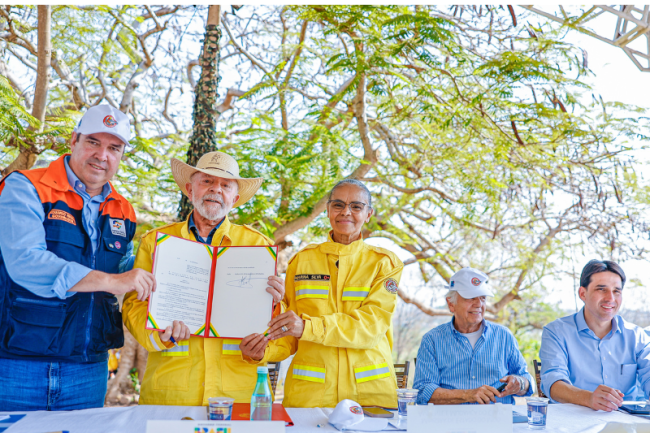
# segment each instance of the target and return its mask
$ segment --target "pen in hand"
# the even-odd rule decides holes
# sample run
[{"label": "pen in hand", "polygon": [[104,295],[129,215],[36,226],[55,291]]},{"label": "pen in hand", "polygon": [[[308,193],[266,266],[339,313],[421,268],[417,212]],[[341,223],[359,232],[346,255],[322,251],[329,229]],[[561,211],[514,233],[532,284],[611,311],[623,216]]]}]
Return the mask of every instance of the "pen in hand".
[{"label": "pen in hand", "polygon": [[175,347],[179,347],[176,341],[173,336],[171,338],[170,336],[170,340],[174,345]]}]

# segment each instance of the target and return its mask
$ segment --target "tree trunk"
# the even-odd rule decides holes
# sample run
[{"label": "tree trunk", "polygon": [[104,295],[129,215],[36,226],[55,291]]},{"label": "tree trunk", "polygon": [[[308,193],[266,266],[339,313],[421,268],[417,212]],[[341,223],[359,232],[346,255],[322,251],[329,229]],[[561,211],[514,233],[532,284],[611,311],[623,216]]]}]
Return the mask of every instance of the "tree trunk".
[{"label": "tree trunk", "polygon": [[[218,27],[220,22],[220,6],[210,6],[203,49],[199,62],[202,68],[201,76],[195,90],[195,99],[193,112],[194,126],[187,155],[187,162],[194,166],[203,154],[217,149],[216,136],[216,124],[221,112],[230,107],[217,107],[217,86],[220,78],[218,74],[219,56],[219,43],[221,32]],[[140,383],[142,382],[146,366],[148,353],[125,328],[125,346],[120,350],[121,358],[117,375],[109,383],[109,388],[104,403],[108,405],[125,405],[131,403],[128,395],[134,392],[130,375],[131,369],[136,368]],[[191,204],[183,194],[179,209],[179,218],[184,219],[188,216],[192,209]],[[235,92],[234,97],[243,92]],[[127,111],[129,106],[125,106],[123,111]]]},{"label": "tree trunk", "polygon": [[43,124],[45,117],[48,88],[51,76],[51,59],[52,55],[51,36],[51,6],[46,5],[44,6],[38,6],[38,51],[37,78],[35,86],[35,93],[32,112],[32,115],[40,121],[39,132],[43,130]]},{"label": "tree trunk", "polygon": [[[39,121],[38,132],[42,132],[44,127],[48,89],[51,77],[51,59],[52,55],[51,32],[51,6],[48,5],[38,6],[38,46],[37,51],[38,57],[37,68],[37,72],[32,109],[32,115]],[[39,152],[35,143],[31,143],[24,146],[20,147],[18,157],[8,165],[2,174],[5,176],[14,171],[19,170],[25,170],[31,168],[36,161]]]},{"label": "tree trunk", "polygon": [[147,351],[138,343],[125,326],[124,331],[125,341],[124,345],[120,350],[120,359],[118,371],[114,378],[109,380],[107,393],[105,399],[105,405],[113,406],[116,405],[127,405],[132,402],[132,397],[135,393],[130,375],[132,368],[137,368],[138,372],[138,377],[141,383],[145,371]]},{"label": "tree trunk", "polygon": [[[220,113],[217,109],[217,89],[220,78],[218,73],[220,55],[219,42],[221,37],[220,22],[220,6],[212,5],[209,10],[203,49],[199,61],[202,68],[200,79],[195,88],[195,98],[193,110],[193,117],[194,125],[192,134],[189,141],[190,145],[187,154],[187,163],[194,167],[203,154],[217,150],[216,129],[216,124]],[[186,218],[192,210],[192,205],[184,194],[180,203],[178,217],[182,220]]]}]

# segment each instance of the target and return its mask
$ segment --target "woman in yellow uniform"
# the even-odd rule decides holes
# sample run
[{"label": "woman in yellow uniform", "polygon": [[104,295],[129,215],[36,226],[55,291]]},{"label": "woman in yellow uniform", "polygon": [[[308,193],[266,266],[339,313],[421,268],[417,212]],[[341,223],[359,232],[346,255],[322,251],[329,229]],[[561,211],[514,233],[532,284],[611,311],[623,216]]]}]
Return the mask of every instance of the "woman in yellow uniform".
[{"label": "woman in yellow uniform", "polygon": [[294,336],[283,340],[289,344],[287,351],[295,355],[286,378],[283,404],[288,407],[334,407],[342,399],[351,399],[364,406],[375,405],[392,408],[397,408],[396,379],[392,361],[392,316],[395,308],[398,284],[404,265],[395,254],[385,249],[365,244],[360,233],[373,214],[370,193],[363,183],[355,180],[343,180],[332,189],[327,206],[327,212],[332,228],[327,242],[317,245],[309,245],[292,258],[287,268],[285,301],[288,310],[270,323],[269,339]]}]

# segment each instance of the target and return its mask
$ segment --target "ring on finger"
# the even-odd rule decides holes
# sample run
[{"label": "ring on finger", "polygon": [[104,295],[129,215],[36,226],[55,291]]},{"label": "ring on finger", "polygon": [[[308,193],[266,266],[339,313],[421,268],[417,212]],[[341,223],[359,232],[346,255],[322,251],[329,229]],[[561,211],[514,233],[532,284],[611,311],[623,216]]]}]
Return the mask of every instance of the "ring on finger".
[{"label": "ring on finger", "polygon": [[283,332],[287,332],[289,330],[287,326],[285,325],[284,324],[281,328]]}]

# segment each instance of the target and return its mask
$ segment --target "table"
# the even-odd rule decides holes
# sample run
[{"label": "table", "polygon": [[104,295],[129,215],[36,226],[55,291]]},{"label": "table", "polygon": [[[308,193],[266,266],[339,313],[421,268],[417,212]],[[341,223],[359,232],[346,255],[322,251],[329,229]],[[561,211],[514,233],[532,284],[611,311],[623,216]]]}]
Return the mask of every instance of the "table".
[{"label": "table", "polygon": [[[71,433],[145,433],[147,419],[169,420],[179,420],[183,417],[188,416],[200,421],[206,418],[206,407],[162,406],[133,406],[131,407],[87,409],[75,411],[57,412],[40,411],[27,413],[26,417],[5,431],[7,433],[43,433],[63,430],[67,430]],[[648,420],[619,412],[606,413],[579,406],[569,404],[561,405],[549,405],[546,433],[597,433],[609,422],[636,423],[650,423]],[[327,413],[332,409],[318,409],[288,408],[287,410],[296,425],[287,428],[287,433],[313,433],[336,432],[337,430],[327,423]],[[513,432],[532,432],[527,429],[527,424],[514,424]],[[526,406],[513,406],[513,410],[525,414]],[[9,414],[9,412],[0,412],[0,415]]]}]

